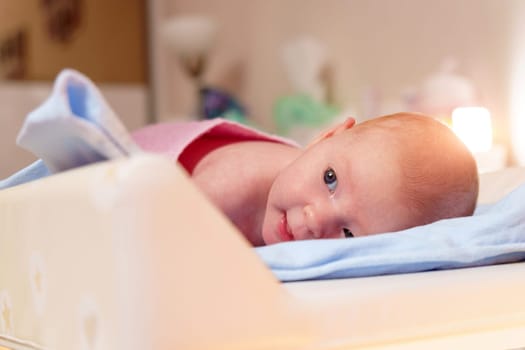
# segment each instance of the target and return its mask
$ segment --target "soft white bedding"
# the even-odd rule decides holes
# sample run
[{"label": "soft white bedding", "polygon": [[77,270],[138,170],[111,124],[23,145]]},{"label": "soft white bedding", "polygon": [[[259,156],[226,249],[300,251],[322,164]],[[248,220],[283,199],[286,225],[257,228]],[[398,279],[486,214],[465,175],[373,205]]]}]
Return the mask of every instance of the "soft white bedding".
[{"label": "soft white bedding", "polygon": [[502,198],[520,185],[525,183],[525,168],[521,167],[510,167],[498,171],[480,174],[480,190],[478,199],[478,203],[482,204],[493,203]]},{"label": "soft white bedding", "polygon": [[[525,299],[523,295],[525,288],[525,263],[517,263],[484,267],[375,277],[287,283],[283,286],[296,299],[308,307],[314,321],[328,344],[331,339],[350,348],[364,346],[386,346],[391,349],[414,342],[411,348],[428,349],[507,349],[525,346]],[[491,334],[504,330],[517,334],[497,337],[498,342],[485,343],[483,339]],[[448,338],[448,346],[444,347],[438,340]]]}]

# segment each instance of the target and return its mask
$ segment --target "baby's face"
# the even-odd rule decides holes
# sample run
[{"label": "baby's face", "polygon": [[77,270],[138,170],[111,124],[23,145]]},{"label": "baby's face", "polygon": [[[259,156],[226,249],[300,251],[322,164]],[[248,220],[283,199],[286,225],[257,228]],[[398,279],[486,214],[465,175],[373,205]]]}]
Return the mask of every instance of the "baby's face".
[{"label": "baby's face", "polygon": [[270,190],[262,231],[263,239],[267,245],[283,241],[322,238],[341,238],[347,236],[363,236],[378,233],[395,231],[404,228],[409,216],[407,209],[402,204],[399,192],[401,173],[396,156],[396,151],[392,142],[378,135],[365,139],[360,139],[353,137],[354,130],[350,129],[321,141],[308,149],[277,176]]}]

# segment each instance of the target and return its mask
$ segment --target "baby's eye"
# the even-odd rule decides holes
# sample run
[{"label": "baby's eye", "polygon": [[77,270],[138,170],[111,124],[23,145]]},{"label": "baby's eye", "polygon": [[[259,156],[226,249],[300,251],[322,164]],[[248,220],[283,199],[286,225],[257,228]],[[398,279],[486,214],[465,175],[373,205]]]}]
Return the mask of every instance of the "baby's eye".
[{"label": "baby's eye", "polygon": [[343,231],[345,238],[353,238],[354,236],[350,230],[346,228],[343,228]]},{"label": "baby's eye", "polygon": [[327,168],[329,169],[326,169],[323,176],[323,180],[324,182],[327,186],[331,194],[332,193],[333,193],[337,187],[337,177],[335,171],[331,168]]}]

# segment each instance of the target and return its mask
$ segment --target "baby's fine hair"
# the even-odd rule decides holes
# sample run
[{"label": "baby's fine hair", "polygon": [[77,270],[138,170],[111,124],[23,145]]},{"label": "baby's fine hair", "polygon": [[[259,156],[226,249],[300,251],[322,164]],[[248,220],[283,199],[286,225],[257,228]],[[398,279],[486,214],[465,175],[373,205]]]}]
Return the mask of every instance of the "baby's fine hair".
[{"label": "baby's fine hair", "polygon": [[402,177],[400,191],[406,200],[408,208],[415,216],[417,225],[427,224],[442,219],[472,215],[475,209],[478,195],[479,183],[476,163],[471,153],[463,143],[448,126],[428,116],[414,113],[399,113],[377,118],[359,124],[363,129],[385,131],[392,139],[397,148]]}]

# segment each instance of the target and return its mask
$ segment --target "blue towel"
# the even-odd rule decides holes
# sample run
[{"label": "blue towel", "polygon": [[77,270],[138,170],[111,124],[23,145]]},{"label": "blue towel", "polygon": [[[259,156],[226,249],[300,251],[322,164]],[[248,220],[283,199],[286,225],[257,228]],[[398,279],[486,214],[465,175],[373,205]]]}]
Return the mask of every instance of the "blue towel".
[{"label": "blue towel", "polygon": [[17,139],[18,145],[33,153],[40,159],[4,180],[0,181],[0,189],[17,185],[55,173],[99,161],[123,157],[140,151],[123,125],[92,81],[77,71],[66,69],[57,76],[50,96],[44,103],[28,115],[20,132]]},{"label": "blue towel", "polygon": [[255,249],[264,262],[270,267],[277,278],[282,281],[289,281],[357,277],[469,267],[520,261],[525,260],[525,183],[496,203],[479,207],[473,216],[444,220],[402,231],[358,238],[286,242]]},{"label": "blue towel", "polygon": [[40,178],[50,175],[50,172],[45,163],[40,159],[22,169],[17,172],[4,180],[0,180],[0,190],[6,188],[18,185]]}]

